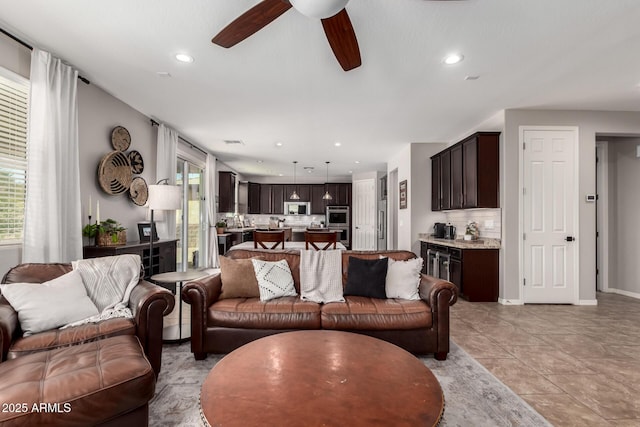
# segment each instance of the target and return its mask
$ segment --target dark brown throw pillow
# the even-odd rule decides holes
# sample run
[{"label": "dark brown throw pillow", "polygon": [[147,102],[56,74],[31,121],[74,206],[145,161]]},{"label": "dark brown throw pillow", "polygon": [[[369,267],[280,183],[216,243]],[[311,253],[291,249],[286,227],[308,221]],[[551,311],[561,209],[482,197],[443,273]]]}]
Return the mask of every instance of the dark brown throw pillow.
[{"label": "dark brown throw pillow", "polygon": [[232,259],[221,255],[219,258],[220,263],[222,287],[219,299],[240,298],[260,298],[259,288],[255,273],[251,259]]},{"label": "dark brown throw pillow", "polygon": [[354,257],[349,257],[347,280],[344,295],[360,296],[385,299],[386,298],[385,285],[388,263],[388,258],[376,259],[362,259]]}]

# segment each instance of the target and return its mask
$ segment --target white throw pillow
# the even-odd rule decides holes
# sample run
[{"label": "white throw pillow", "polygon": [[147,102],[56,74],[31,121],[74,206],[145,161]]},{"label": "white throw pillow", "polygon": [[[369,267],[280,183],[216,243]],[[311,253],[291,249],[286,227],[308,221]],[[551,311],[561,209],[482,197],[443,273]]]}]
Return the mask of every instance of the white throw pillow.
[{"label": "white throw pillow", "polygon": [[387,298],[395,298],[411,300],[419,300],[420,298],[418,289],[420,281],[420,275],[423,264],[423,259],[419,257],[403,261],[398,261],[388,258],[388,266],[385,287]]},{"label": "white throw pillow", "polygon": [[80,274],[76,271],[72,271],[57,278],[41,284],[33,283],[17,283],[0,285],[0,290],[7,300],[18,314],[20,324],[25,336],[56,328],[66,324],[87,318],[98,314],[98,310],[88,296]]},{"label": "white throw pillow", "polygon": [[342,280],[342,252],[333,250],[324,251],[308,250],[300,250],[300,283],[301,299],[307,301],[311,301],[319,303],[344,302]]},{"label": "white throw pillow", "polygon": [[276,262],[270,262],[256,259],[252,259],[254,269],[259,286],[260,300],[264,302],[276,298],[287,296],[297,296],[292,275],[287,261],[283,259]]}]

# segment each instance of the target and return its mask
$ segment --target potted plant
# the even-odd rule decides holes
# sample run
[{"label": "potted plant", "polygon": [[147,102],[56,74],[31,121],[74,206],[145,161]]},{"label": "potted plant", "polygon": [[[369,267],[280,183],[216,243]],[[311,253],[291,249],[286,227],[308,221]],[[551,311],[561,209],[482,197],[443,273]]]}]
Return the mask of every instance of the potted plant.
[{"label": "potted plant", "polygon": [[464,240],[474,240],[478,239],[479,233],[479,231],[477,223],[472,221],[467,224],[466,229]]},{"label": "potted plant", "polygon": [[221,234],[225,233],[227,225],[226,222],[222,221],[218,221],[216,224],[217,234]]},{"label": "potted plant", "polygon": [[122,227],[118,222],[110,218],[99,223],[85,225],[82,231],[83,235],[91,238],[95,237],[95,244],[98,246],[113,246],[126,244],[126,228]]}]

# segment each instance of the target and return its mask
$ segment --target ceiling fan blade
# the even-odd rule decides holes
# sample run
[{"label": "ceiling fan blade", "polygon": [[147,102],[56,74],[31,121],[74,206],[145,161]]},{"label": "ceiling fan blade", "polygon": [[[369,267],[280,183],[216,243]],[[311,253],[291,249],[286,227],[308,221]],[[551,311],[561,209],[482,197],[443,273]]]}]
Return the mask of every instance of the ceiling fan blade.
[{"label": "ceiling fan blade", "polygon": [[237,18],[223,29],[212,39],[212,43],[216,44],[222,47],[229,48],[242,41],[266,26],[292,7],[288,1],[284,0],[264,0]]},{"label": "ceiling fan blade", "polygon": [[358,44],[354,30],[349,17],[345,9],[344,9],[332,17],[321,20],[328,41],[333,51],[336,58],[344,70],[348,71],[361,66],[361,58]]}]

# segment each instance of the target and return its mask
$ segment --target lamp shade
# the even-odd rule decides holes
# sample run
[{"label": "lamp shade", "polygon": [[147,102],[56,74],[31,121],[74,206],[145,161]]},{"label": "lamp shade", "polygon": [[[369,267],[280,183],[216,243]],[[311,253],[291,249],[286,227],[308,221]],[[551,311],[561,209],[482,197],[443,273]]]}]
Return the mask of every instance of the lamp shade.
[{"label": "lamp shade", "polygon": [[172,185],[148,185],[148,207],[152,210],[176,210],[180,209],[182,205],[181,194],[181,188],[183,187]]},{"label": "lamp shade", "polygon": [[349,0],[290,0],[291,5],[299,12],[306,16],[314,18],[323,19],[333,16],[339,12],[345,7]]}]

